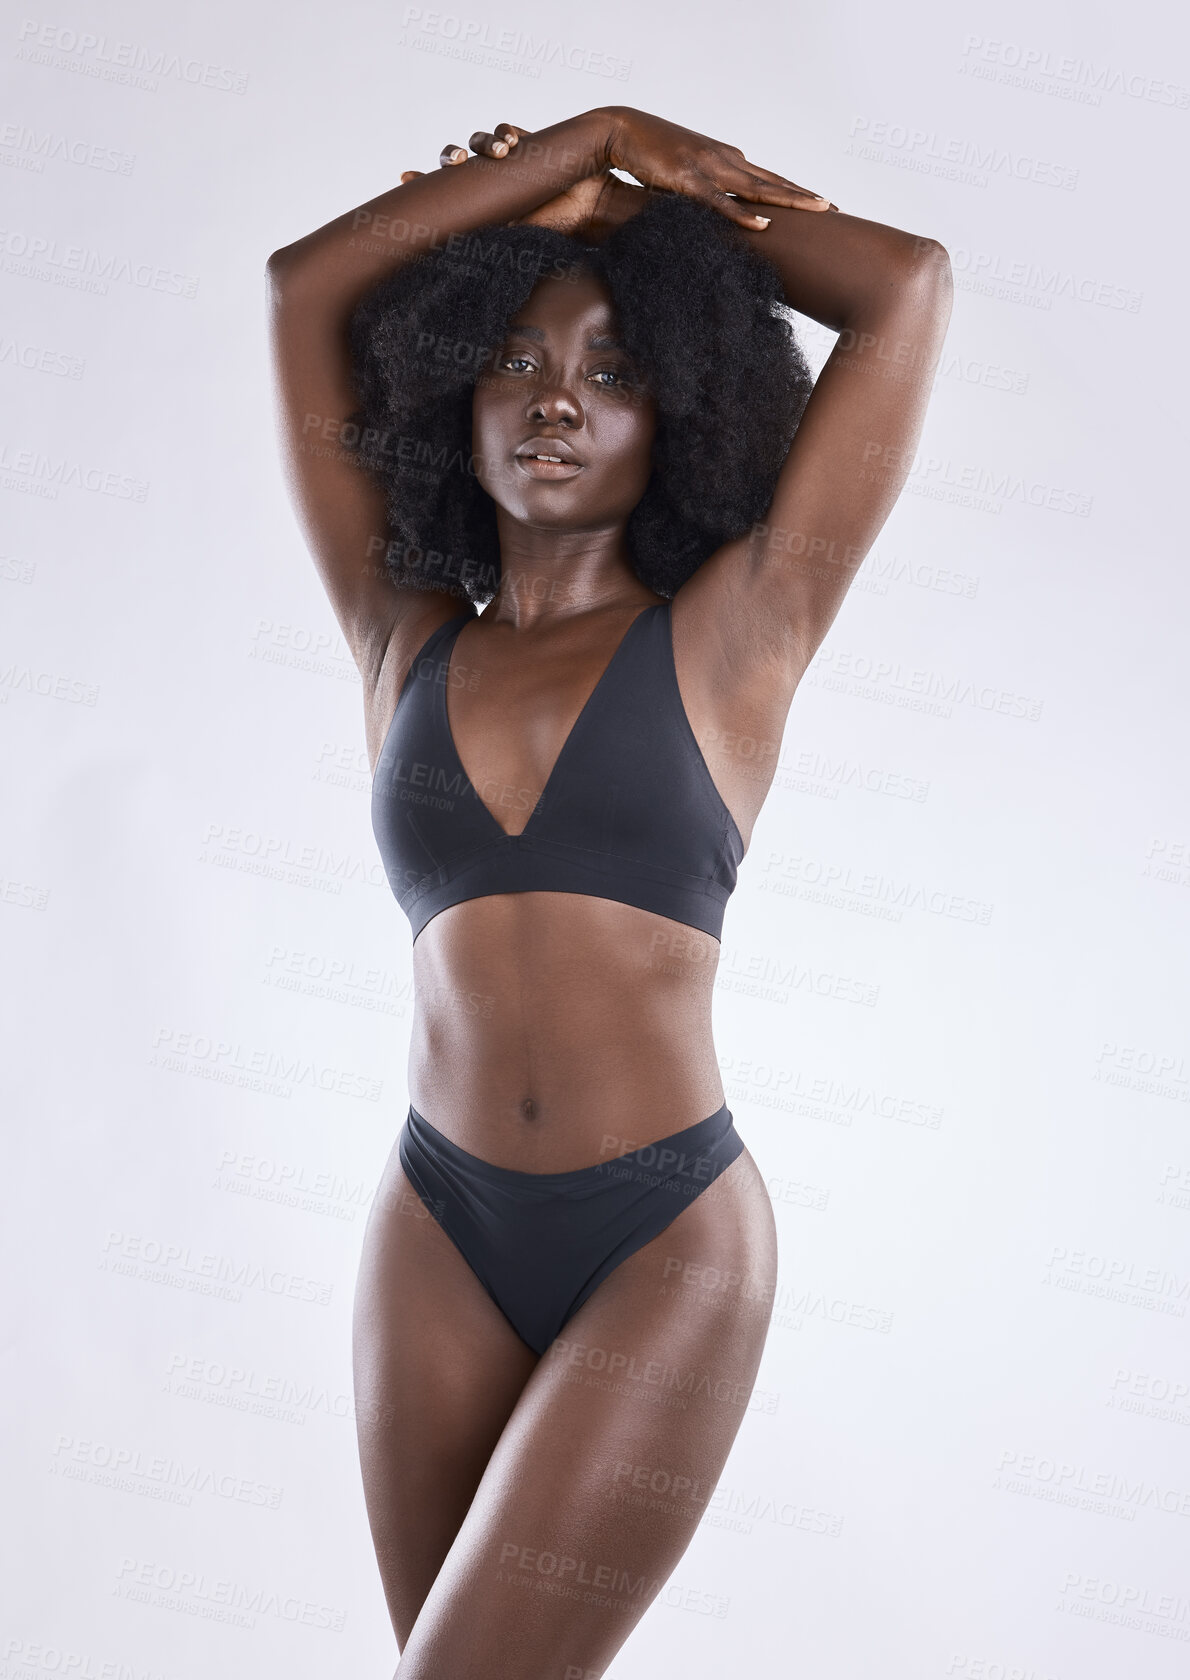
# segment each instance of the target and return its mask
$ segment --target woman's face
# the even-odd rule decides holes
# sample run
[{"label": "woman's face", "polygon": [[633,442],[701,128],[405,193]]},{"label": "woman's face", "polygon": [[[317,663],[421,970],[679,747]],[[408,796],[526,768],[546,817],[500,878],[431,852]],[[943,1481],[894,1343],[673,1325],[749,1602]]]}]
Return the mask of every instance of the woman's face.
[{"label": "woman's face", "polygon": [[[541,280],[512,321],[490,367],[476,385],[473,401],[473,447],[477,475],[484,489],[507,514],[529,525],[569,529],[600,527],[626,520],[643,495],[649,480],[656,420],[654,400],[639,382],[626,352],[620,346],[610,294],[596,276],[581,271],[572,277]],[[558,463],[537,458],[560,455]]]}]

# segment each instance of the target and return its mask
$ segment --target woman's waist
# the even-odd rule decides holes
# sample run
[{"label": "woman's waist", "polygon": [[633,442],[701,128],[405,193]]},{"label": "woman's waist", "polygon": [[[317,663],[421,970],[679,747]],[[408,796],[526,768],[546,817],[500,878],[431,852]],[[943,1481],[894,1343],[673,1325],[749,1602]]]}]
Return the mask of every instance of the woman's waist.
[{"label": "woman's waist", "polygon": [[723,1096],[712,1036],[713,981],[719,942],[700,931],[618,903],[568,894],[532,893],[483,897],[452,908],[430,922],[414,946],[415,1013],[409,1063],[410,1102],[427,1120],[464,1149],[490,1161],[526,1171],[565,1171],[597,1158],[605,1135],[624,1133],[650,1141],[699,1121],[721,1107]]},{"label": "woman's waist", "polygon": [[612,1029],[595,1014],[585,1033],[549,1029],[547,1021],[520,1016],[453,1033],[415,1032],[410,1051],[408,1086],[410,1104],[459,1148],[494,1164],[527,1172],[569,1171],[671,1135],[714,1114],[726,1100],[710,1028],[679,1033],[653,1030],[639,1021]]}]

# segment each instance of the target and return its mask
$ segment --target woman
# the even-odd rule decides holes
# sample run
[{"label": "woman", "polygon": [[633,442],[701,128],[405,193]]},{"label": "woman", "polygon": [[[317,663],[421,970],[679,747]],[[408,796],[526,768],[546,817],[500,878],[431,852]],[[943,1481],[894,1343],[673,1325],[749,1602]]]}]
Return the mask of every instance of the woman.
[{"label": "woman", "polygon": [[[355,1358],[361,1458],[369,1517],[405,1680],[591,1678],[603,1672],[690,1542],[743,1418],[764,1345],[776,1273],[774,1220],[764,1184],[727,1111],[710,1027],[723,908],[768,788],[793,693],[901,488],[918,436],[951,305],[950,262],[939,243],[850,216],[732,148],[642,112],[598,108],[533,134],[506,124],[396,188],[274,254],[269,264],[277,373],[291,481],[311,550],[364,682],[376,839],[414,936],[410,1110],[369,1218],[356,1304]],[[842,335],[815,385],[776,305],[785,303]]]}]

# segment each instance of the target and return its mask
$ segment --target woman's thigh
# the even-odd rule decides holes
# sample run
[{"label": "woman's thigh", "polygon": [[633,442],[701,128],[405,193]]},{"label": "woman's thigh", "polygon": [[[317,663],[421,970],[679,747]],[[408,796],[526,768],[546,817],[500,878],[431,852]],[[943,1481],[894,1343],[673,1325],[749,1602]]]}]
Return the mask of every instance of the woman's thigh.
[{"label": "woman's thigh", "polygon": [[383,1586],[398,1645],[402,1648],[463,1520],[499,1436],[538,1359],[521,1341],[405,1177],[394,1145],[369,1216],[355,1296],[353,1354],[358,1439],[366,1505]]},{"label": "woman's thigh", "polygon": [[657,1237],[623,1263],[594,1292],[533,1371],[500,1436],[468,1511],[403,1650],[398,1680],[553,1680],[602,1673],[678,1562],[696,1530],[746,1412],[767,1332],[776,1273],[775,1232],[770,1200],[747,1150]]}]

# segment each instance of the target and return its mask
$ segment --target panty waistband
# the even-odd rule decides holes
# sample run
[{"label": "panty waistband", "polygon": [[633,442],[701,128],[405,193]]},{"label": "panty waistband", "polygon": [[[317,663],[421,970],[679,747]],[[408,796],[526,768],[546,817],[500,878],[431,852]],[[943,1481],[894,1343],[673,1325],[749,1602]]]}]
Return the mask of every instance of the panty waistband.
[{"label": "panty waistband", "polygon": [[725,1148],[733,1157],[744,1147],[734,1128],[732,1115],[725,1102],[715,1113],[685,1129],[590,1166],[562,1172],[532,1173],[500,1167],[464,1150],[440,1132],[410,1104],[405,1129],[414,1143],[461,1174],[471,1175],[490,1184],[563,1191],[569,1186],[588,1186],[604,1178],[662,1184],[677,1180],[690,1185],[706,1186],[722,1168]]}]

